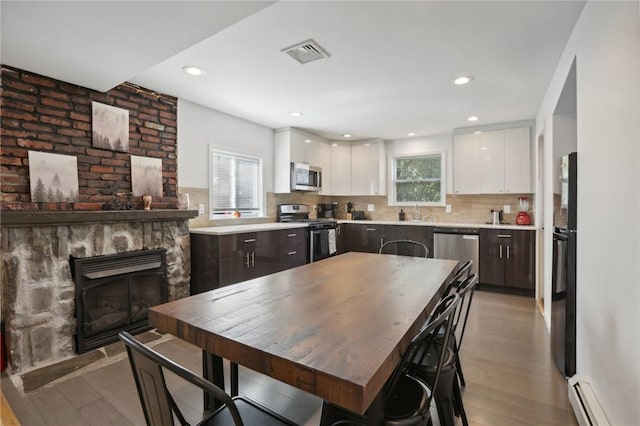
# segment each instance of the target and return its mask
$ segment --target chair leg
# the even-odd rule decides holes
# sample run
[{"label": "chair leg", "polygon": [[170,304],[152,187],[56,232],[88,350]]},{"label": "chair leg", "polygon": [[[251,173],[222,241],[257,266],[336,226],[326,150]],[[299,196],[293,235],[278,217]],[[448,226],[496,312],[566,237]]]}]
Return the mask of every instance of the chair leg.
[{"label": "chair leg", "polygon": [[462,422],[463,426],[468,426],[468,420],[466,416],[466,413],[464,409],[462,397],[460,388],[458,384],[457,380],[454,380],[453,387],[454,407],[456,408],[456,412],[460,415]]},{"label": "chair leg", "polygon": [[459,354],[456,354],[456,369],[458,377],[460,381],[460,385],[463,387],[467,386],[466,385],[461,366],[460,357],[459,359]]},{"label": "chair leg", "polygon": [[454,413],[456,405],[455,400],[455,395],[453,391],[453,383],[455,380],[455,368],[449,368],[442,371],[436,388],[434,397],[441,426],[452,426],[455,424]]}]

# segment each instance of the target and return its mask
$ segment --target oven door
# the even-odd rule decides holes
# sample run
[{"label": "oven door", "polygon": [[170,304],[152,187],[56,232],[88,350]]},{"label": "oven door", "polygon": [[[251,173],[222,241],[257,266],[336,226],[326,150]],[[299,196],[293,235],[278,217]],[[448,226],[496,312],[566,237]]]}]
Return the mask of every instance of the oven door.
[{"label": "oven door", "polygon": [[310,243],[309,258],[310,262],[312,262],[334,256],[337,254],[336,237],[336,228],[325,229],[310,229],[309,234],[309,245]]}]

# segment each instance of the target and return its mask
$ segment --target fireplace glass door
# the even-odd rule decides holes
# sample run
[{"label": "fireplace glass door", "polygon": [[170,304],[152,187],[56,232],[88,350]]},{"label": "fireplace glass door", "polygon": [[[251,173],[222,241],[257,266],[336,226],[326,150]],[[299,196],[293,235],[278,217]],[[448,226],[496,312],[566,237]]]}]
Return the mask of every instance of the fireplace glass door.
[{"label": "fireplace glass door", "polygon": [[79,354],[118,340],[117,334],[123,330],[133,333],[148,330],[148,308],[167,302],[166,255],[166,249],[156,249],[87,258],[71,258],[72,275],[76,284],[76,318],[77,322],[76,349]]}]

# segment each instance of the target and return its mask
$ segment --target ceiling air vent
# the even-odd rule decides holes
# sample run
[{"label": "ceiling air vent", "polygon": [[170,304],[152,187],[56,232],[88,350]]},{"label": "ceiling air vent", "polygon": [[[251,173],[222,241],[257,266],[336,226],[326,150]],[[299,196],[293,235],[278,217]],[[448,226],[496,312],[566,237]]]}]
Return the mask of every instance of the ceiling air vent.
[{"label": "ceiling air vent", "polygon": [[319,59],[332,56],[316,42],[312,38],[307,40],[285,48],[281,50],[302,64],[304,64]]}]

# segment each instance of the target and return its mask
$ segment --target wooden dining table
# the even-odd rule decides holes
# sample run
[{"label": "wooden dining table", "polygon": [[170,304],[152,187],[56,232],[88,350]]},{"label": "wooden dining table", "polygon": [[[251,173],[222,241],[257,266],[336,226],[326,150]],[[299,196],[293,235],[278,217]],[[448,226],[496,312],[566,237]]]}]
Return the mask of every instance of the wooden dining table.
[{"label": "wooden dining table", "polygon": [[[160,332],[169,333],[203,349],[204,353],[212,354],[266,375],[324,399],[329,403],[359,414],[366,413],[399,362],[403,353],[438,301],[458,261],[350,252],[280,272],[206,292],[150,308],[148,322]],[[221,377],[213,377],[219,384]]]}]

